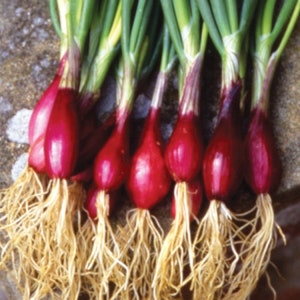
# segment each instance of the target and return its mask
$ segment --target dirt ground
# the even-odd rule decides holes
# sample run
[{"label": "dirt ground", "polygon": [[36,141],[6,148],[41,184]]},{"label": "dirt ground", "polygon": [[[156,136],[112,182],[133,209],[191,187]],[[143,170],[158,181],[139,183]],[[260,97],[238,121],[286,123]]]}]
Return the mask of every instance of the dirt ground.
[{"label": "dirt ground", "polygon": [[[35,103],[52,78],[57,67],[59,52],[59,41],[54,31],[49,17],[47,1],[31,0],[26,1],[18,0],[1,0],[0,5],[0,152],[0,188],[8,187],[18,175],[26,163],[28,146],[27,135],[27,126],[31,111]],[[284,170],[281,184],[273,199],[277,220],[287,235],[288,245],[284,247],[280,241],[273,253],[272,260],[277,266],[283,278],[280,278],[271,266],[269,272],[279,300],[287,299],[292,300],[300,299],[300,166],[300,56],[300,21],[295,30],[278,66],[271,92],[272,101],[271,106],[271,113],[279,150],[281,155]],[[203,108],[202,112],[204,125],[204,135],[208,137],[216,115],[218,92],[218,85],[215,81],[219,79],[218,66],[210,66],[215,63],[213,50],[207,52],[207,60],[204,67],[202,100]],[[13,283],[6,273],[0,275],[0,299],[20,299]],[[252,299],[272,299],[272,295],[266,287],[266,280],[262,279]],[[163,222],[170,222],[165,212],[169,208],[168,204],[162,204],[155,212]]]}]

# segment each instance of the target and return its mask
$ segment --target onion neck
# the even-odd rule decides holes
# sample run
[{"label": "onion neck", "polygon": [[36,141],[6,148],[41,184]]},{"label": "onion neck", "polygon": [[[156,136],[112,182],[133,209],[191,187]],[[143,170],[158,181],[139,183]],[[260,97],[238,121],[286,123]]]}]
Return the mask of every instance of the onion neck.
[{"label": "onion neck", "polygon": [[162,103],[163,97],[167,87],[167,83],[168,75],[166,72],[161,72],[163,71],[159,72],[157,77],[155,86],[152,98],[151,104],[151,108],[158,109],[160,108]]},{"label": "onion neck", "polygon": [[78,46],[74,41],[71,46],[68,49],[66,53],[66,63],[65,63],[60,84],[60,88],[70,88],[76,90],[77,92],[79,87],[79,83],[81,64],[81,55],[80,50]]},{"label": "onion neck", "polygon": [[135,77],[135,66],[134,62],[127,62],[123,61],[121,66],[118,71],[117,78],[117,82],[116,103],[119,109],[122,110],[126,110],[131,111],[132,109],[135,92],[137,83],[137,79]]},{"label": "onion neck", "polygon": [[116,113],[116,127],[115,127],[117,132],[121,133],[125,133],[127,130],[129,126],[130,112],[128,109],[118,108],[117,112]]},{"label": "onion neck", "polygon": [[254,72],[253,79],[254,77],[253,86],[251,104],[251,111],[256,107],[258,107],[267,114],[269,110],[269,103],[271,82],[272,82],[277,64],[277,53],[270,54],[271,50],[269,47],[263,47],[255,53],[253,58],[254,60]]},{"label": "onion neck", "polygon": [[218,117],[218,123],[224,118],[232,118],[237,120],[241,119],[241,113],[240,102],[241,96],[242,82],[240,79],[235,82],[231,82],[230,86],[223,88],[221,92],[221,100],[219,112]]},{"label": "onion neck", "polygon": [[222,91],[226,88],[230,87],[233,82],[237,82],[241,77],[241,68],[242,70],[241,61],[241,43],[240,32],[238,31],[234,33],[223,37],[224,51],[222,57]]},{"label": "onion neck", "polygon": [[187,69],[187,73],[184,80],[183,89],[181,95],[180,101],[179,112],[182,116],[190,113],[194,113],[195,115],[199,115],[199,101],[200,89],[200,85],[202,62],[203,62],[201,54],[198,54],[194,59],[191,65]]}]

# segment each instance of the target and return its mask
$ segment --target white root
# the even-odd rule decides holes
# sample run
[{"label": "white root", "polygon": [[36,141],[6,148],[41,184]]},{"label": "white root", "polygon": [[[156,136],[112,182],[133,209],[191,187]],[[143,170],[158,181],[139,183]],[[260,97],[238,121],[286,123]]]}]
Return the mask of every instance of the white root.
[{"label": "white root", "polygon": [[180,296],[182,289],[185,284],[184,272],[186,267],[194,268],[192,267],[194,256],[190,225],[191,205],[191,201],[186,182],[180,182],[175,185],[174,193],[176,204],[176,215],[171,225],[170,231],[167,234],[163,242],[162,248],[158,258],[154,275],[152,286],[154,290],[154,299],[168,299]]},{"label": "white root", "polygon": [[224,203],[216,200],[212,200],[205,215],[198,226],[194,241],[195,260],[194,267],[191,271],[190,278],[192,291],[194,299],[222,299],[222,290],[227,281],[230,282],[231,274],[236,267],[239,261],[239,255],[238,250],[240,246],[240,240],[244,240],[244,235],[241,227],[236,224],[245,222],[245,218],[240,218],[228,209]]},{"label": "white root", "polygon": [[280,234],[284,242],[286,242],[285,237],[280,227],[275,221],[271,198],[268,194],[262,194],[257,197],[256,204],[256,213],[254,217],[248,221],[247,226],[251,229],[247,232],[247,236],[241,242],[239,267],[232,274],[228,280],[228,284],[222,295],[222,299],[227,299],[240,300],[248,298],[255,288],[260,278],[265,272],[270,261],[271,253],[277,242],[277,232]]},{"label": "white root", "polygon": [[163,231],[155,217],[151,215],[149,210],[136,208],[128,212],[126,218],[126,224],[123,228],[119,228],[117,234],[119,246],[122,251],[120,259],[124,264],[128,266],[128,277],[126,281],[126,286],[120,287],[120,295],[121,299],[153,299],[153,290],[151,286],[153,279],[153,273],[162,245],[163,235]]},{"label": "white root", "polygon": [[49,294],[57,299],[77,299],[80,291],[80,277],[79,275],[76,255],[77,251],[76,234],[77,222],[80,222],[80,209],[84,191],[80,184],[75,183],[69,184],[65,179],[54,179],[49,182],[47,192],[42,199],[36,200],[32,200],[23,211],[21,216],[15,221],[14,236],[9,242],[11,244],[5,249],[9,249],[10,256],[11,270],[19,284],[25,299],[41,299]]}]

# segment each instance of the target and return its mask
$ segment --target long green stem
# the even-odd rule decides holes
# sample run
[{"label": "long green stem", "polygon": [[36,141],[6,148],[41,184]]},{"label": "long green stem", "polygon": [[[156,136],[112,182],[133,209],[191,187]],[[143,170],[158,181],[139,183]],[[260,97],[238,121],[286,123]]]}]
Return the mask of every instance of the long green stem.
[{"label": "long green stem", "polygon": [[79,5],[78,10],[80,10],[80,14],[78,24],[76,24],[76,28],[74,28],[75,39],[78,45],[81,52],[85,49],[84,48],[89,31],[93,17],[93,15],[95,12],[95,6],[96,0],[84,0],[80,6]]},{"label": "long green stem", "polygon": [[267,0],[266,2],[264,11],[263,16],[262,30],[262,34],[268,34],[271,32],[272,28],[272,23],[274,11],[276,0]]},{"label": "long green stem", "polygon": [[74,33],[72,23],[72,14],[71,2],[68,0],[57,0],[57,6],[59,14],[60,26],[62,34],[61,37],[61,43],[60,52],[61,58],[67,54],[67,58],[62,77],[60,83],[60,87],[64,87],[71,88],[77,90],[79,86],[79,78],[81,61],[80,60],[80,50],[74,41]]},{"label": "long green stem", "polygon": [[202,35],[201,29],[202,25],[200,19],[200,14],[195,2],[191,1],[162,1],[161,2],[166,22],[168,26],[172,40],[180,62],[181,66],[188,67],[189,63],[193,62],[195,57],[199,54],[200,49],[204,49],[206,45],[206,39]]},{"label": "long green stem", "polygon": [[[197,6],[196,2],[192,1],[167,1],[161,0],[162,7],[166,22],[180,62],[179,71],[179,91],[180,113],[184,114],[191,112],[198,114],[199,89],[200,75],[205,51],[206,47],[208,34],[207,29],[200,17],[200,13]],[[179,50],[176,45],[182,45]]]},{"label": "long green stem", "polygon": [[[295,0],[291,0],[289,1],[285,1],[280,11],[274,26],[271,34],[272,36],[272,43],[274,43],[277,39],[279,36],[281,32],[283,27],[285,26],[288,21],[290,25],[294,21],[290,20],[289,20],[292,14],[293,10],[298,8],[299,10],[299,1]],[[286,30],[284,34],[286,34],[287,30]],[[297,3],[297,6],[294,5]],[[297,16],[297,11],[296,14]]]},{"label": "long green stem", "polygon": [[57,2],[57,6],[59,15],[59,19],[61,32],[61,58],[66,53],[68,48],[70,44],[70,38],[72,37],[72,33],[71,28],[72,28],[70,18],[70,8],[69,1],[67,0],[58,0]]},{"label": "long green stem", "polygon": [[187,27],[189,26],[191,19],[191,13],[189,9],[189,7],[185,1],[180,1],[177,0],[173,1],[174,10],[177,21],[178,27],[181,32]]},{"label": "long green stem", "polygon": [[[250,24],[252,21],[255,10],[257,6],[258,0],[243,0],[243,5],[241,9],[240,21],[239,26],[239,30],[243,33],[241,34],[245,36],[247,34]],[[265,1],[259,1],[263,3]]]},{"label": "long green stem", "polygon": [[160,72],[169,72],[174,64],[176,55],[175,56],[175,51],[174,46],[171,41],[169,32],[168,28],[165,23],[164,25],[163,32],[163,36],[162,51],[161,56],[160,69],[159,67]]},{"label": "long green stem", "polygon": [[165,21],[168,26],[168,29],[170,33],[170,35],[180,62],[183,63],[185,59],[184,48],[179,28],[177,22],[176,16],[175,16],[173,4],[172,0],[161,0],[161,5],[164,13],[164,17]]},{"label": "long green stem", "polygon": [[229,23],[228,16],[225,6],[224,1],[215,0],[211,0],[211,5],[214,17],[217,24],[220,32],[223,37],[226,36],[230,35],[232,32],[231,32]]},{"label": "long green stem", "polygon": [[121,47],[122,51],[121,66],[118,73],[119,78],[118,79],[117,95],[119,95],[119,99],[117,101],[120,108],[131,110],[137,81],[141,76],[143,67],[145,62],[149,57],[148,53],[153,45],[149,42],[150,38],[150,32],[149,28],[150,14],[153,8],[153,1],[138,0],[135,9],[134,16],[133,14],[132,7],[133,1],[129,0],[122,0],[122,26]]},{"label": "long green stem", "polygon": [[223,39],[224,46],[226,50],[222,58],[222,89],[229,87],[235,82],[237,82],[241,77],[243,67],[240,65],[243,61],[242,56],[245,55],[241,53],[241,33],[238,31],[228,36],[224,36]]},{"label": "long green stem", "polygon": [[114,27],[119,26],[117,25],[113,25],[120,21],[121,19],[121,15],[120,17],[121,11],[121,2],[117,0],[109,0],[106,2],[108,2],[106,6],[102,10],[103,15],[101,16],[103,19],[103,24],[101,27],[101,32],[100,45],[104,42],[102,41],[108,37],[106,36],[111,36],[113,30],[114,32]]},{"label": "long green stem", "polygon": [[222,63],[222,89],[230,86],[234,82],[243,78],[246,66],[247,48],[243,46],[247,43],[248,30],[255,10],[257,0],[243,0],[241,4],[234,0],[223,1],[213,0],[198,0],[198,4],[202,17],[207,25],[210,36],[221,57]]},{"label": "long green stem", "polygon": [[263,8],[264,2],[261,1],[258,6],[257,19],[256,18],[255,34],[256,44],[258,44],[260,39],[262,35],[262,24],[261,26],[263,19]]},{"label": "long green stem", "polygon": [[57,5],[56,0],[49,0],[49,9],[52,22],[54,29],[58,36],[61,38],[62,34],[59,22],[59,19],[57,13]]},{"label": "long green stem", "polygon": [[[112,61],[116,54],[119,47],[118,47],[121,35],[121,3],[117,3],[117,1],[109,1],[109,3],[104,3],[100,13],[103,17],[102,23],[95,23],[97,31],[100,30],[99,35],[97,33],[96,36],[98,45],[95,49],[95,55],[90,53],[91,57],[88,57],[87,65],[87,69],[85,69],[81,79],[81,91],[97,95],[99,92],[105,78],[111,65]],[[108,14],[102,14],[102,12],[107,10],[108,8],[109,10]],[[95,47],[94,43],[91,47]]]},{"label": "long green stem", "polygon": [[203,23],[202,27],[201,38],[200,45],[200,49],[199,53],[204,57],[205,52],[206,50],[207,41],[208,37],[208,31],[207,27],[205,23]]},{"label": "long green stem", "polygon": [[[269,103],[269,93],[272,80],[278,61],[288,41],[296,23],[299,17],[300,9],[300,0],[284,3],[275,20],[274,11],[272,15],[268,12],[265,12],[274,4],[271,0],[266,6],[259,5],[259,14],[261,16],[261,22],[257,23],[256,27],[255,50],[253,55],[254,63],[253,88],[251,104],[252,108],[259,104],[261,109],[263,109],[267,114]],[[275,43],[277,45],[275,49],[274,48]]]},{"label": "long green stem", "polygon": [[229,23],[230,27],[230,31],[233,32],[237,31],[238,29],[238,23],[237,8],[237,4],[235,0],[226,0],[225,3],[228,15]]},{"label": "long green stem", "polygon": [[[109,3],[112,3],[108,0],[105,0],[100,3],[97,3],[97,6],[95,8],[95,12],[91,21],[91,25],[89,33],[88,50],[87,48],[85,54],[85,58],[84,60],[90,63],[93,59],[96,54],[99,44],[99,40],[101,44],[101,40],[103,36],[103,35],[107,36],[106,31],[104,34],[104,24],[106,17],[108,14],[106,12],[108,8]],[[110,13],[111,13],[115,11],[111,10]]]},{"label": "long green stem", "polygon": [[[135,55],[133,56],[138,56],[141,48],[144,41],[145,35],[149,22],[153,1],[148,1],[144,0],[146,1],[145,5],[142,6],[144,7],[138,7],[135,20],[138,20],[133,23],[131,36],[130,51]],[[142,3],[144,1],[142,1],[138,3]],[[141,71],[140,68],[139,71]]]},{"label": "long green stem", "polygon": [[159,71],[157,78],[151,102],[151,108],[160,108],[163,98],[164,93],[167,87],[168,78],[174,64],[175,60],[175,53],[174,48],[171,42],[168,29],[165,23],[164,25],[163,40],[161,54],[161,59]]},{"label": "long green stem", "polygon": [[184,50],[186,58],[193,60],[194,57],[198,54],[199,50],[200,24],[199,13],[197,9],[195,9],[193,0],[189,5],[183,1],[174,1],[174,10],[183,43]]},{"label": "long green stem", "polygon": [[203,20],[201,20],[200,11],[199,13],[198,7],[196,1],[192,0],[191,2],[190,0],[191,6],[190,5],[191,17],[191,32],[193,32],[194,36],[193,40],[195,41],[194,50],[196,51],[193,53],[197,53],[199,48],[199,40],[201,40],[201,32],[200,28],[203,27]]},{"label": "long green stem", "polygon": [[225,51],[222,39],[222,37],[219,31],[212,11],[208,0],[198,0],[197,3],[198,3],[198,7],[205,22],[208,29],[209,34],[220,56],[222,56],[224,51]]}]

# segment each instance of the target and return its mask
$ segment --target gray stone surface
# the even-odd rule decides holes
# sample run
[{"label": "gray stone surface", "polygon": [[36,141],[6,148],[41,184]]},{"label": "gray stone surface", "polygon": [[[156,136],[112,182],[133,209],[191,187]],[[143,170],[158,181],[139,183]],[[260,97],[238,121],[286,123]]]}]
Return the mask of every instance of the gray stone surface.
[{"label": "gray stone surface", "polygon": [[[59,55],[59,42],[54,32],[49,18],[47,1],[31,0],[26,1],[18,0],[0,0],[0,151],[0,188],[9,186],[17,175],[12,170],[20,160],[24,162],[24,153],[28,151],[28,146],[24,140],[25,133],[14,140],[6,136],[10,126],[9,122],[19,111],[32,109],[42,92],[50,82],[55,72]],[[273,254],[273,260],[280,270],[285,280],[279,278],[271,267],[270,272],[280,300],[286,299],[293,300],[300,299],[300,274],[299,270],[300,262],[300,158],[300,63],[300,21],[297,26],[279,64],[274,80],[271,94],[272,100],[272,116],[279,149],[281,154],[284,170],[282,181],[279,190],[274,196],[274,205],[278,221],[287,234],[288,243],[286,247],[279,245]],[[202,112],[205,125],[205,137],[209,136],[210,129],[215,119],[219,89],[218,83],[219,75],[217,66],[209,66],[217,61],[209,52],[205,68],[202,100],[203,108]],[[8,280],[6,274],[1,274],[0,299],[6,299],[1,295],[6,293],[8,300],[20,299],[14,292],[12,281]],[[155,210],[163,224],[169,222],[169,208],[167,204],[162,204]],[[266,288],[263,279],[253,299],[272,299],[270,292]],[[174,110],[168,106],[163,114],[165,126],[170,134],[170,124]],[[214,75],[210,74],[210,70],[215,70]]]},{"label": "gray stone surface", "polygon": [[3,114],[3,115],[12,110],[12,104],[6,99],[2,97],[0,97],[0,113]]},{"label": "gray stone surface", "polygon": [[11,169],[11,178],[14,182],[17,179],[25,168],[27,164],[28,156],[28,152],[21,154],[17,159],[15,163],[13,165]]},{"label": "gray stone surface", "polygon": [[6,132],[7,138],[9,141],[14,142],[20,144],[28,144],[28,128],[29,122],[32,112],[32,110],[26,109],[22,109],[18,111],[17,111],[15,115],[12,118],[7,121],[7,128]]}]

